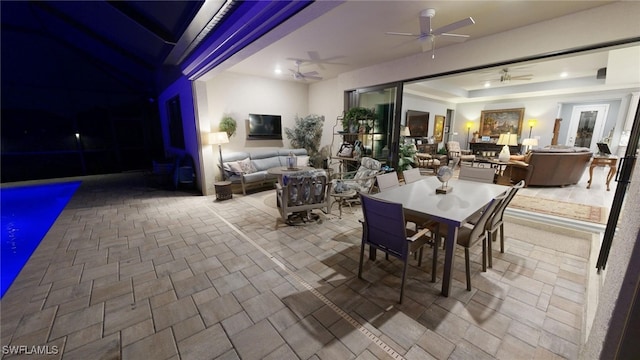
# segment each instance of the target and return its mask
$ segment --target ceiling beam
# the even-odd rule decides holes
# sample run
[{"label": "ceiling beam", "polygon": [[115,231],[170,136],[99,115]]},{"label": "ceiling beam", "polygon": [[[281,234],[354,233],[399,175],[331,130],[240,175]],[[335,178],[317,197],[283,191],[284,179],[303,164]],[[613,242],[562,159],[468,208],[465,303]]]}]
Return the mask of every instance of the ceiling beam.
[{"label": "ceiling beam", "polygon": [[110,0],[105,2],[110,5],[131,20],[140,27],[165,43],[171,45],[175,45],[177,40],[172,33],[151,18],[145,16],[127,1],[114,1]]}]

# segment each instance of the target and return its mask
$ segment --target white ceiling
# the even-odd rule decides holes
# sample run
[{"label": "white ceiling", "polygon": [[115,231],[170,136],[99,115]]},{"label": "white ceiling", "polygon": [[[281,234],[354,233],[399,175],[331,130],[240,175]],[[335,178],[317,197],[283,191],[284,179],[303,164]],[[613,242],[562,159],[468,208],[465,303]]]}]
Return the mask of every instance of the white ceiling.
[{"label": "white ceiling", "polygon": [[[475,24],[458,29],[454,33],[471,35],[468,41],[607,4],[613,1],[378,1],[351,0],[343,3],[278,40],[229,67],[228,71],[257,76],[295,81],[289,69],[295,69],[295,59],[301,59],[300,72],[316,72],[326,80],[353,70],[413,55],[422,51],[422,46],[419,40],[409,37],[388,35],[384,32],[398,32],[419,33],[419,13],[428,8],[436,9],[436,13],[432,21],[432,28],[436,29],[470,16],[475,20]],[[447,101],[460,102],[471,96],[475,101],[493,96],[501,96],[496,87],[515,86],[558,80],[560,70],[568,72],[571,79],[595,78],[598,69],[607,66],[608,52],[600,52],[574,57],[514,66],[508,70],[513,76],[532,75],[532,80],[513,80],[508,83],[499,83],[501,67],[422,83],[405,85],[406,91]],[[435,56],[440,48],[455,44],[444,37],[437,37]],[[492,80],[492,93],[482,94],[486,80]],[[275,74],[276,69],[282,70],[282,74]],[[581,80],[574,80],[577,87]]]}]

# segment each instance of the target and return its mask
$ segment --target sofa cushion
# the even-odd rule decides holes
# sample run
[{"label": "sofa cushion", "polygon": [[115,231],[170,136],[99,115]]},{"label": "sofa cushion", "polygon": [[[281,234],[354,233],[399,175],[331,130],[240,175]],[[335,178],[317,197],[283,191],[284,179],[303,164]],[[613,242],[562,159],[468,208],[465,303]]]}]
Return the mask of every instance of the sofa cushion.
[{"label": "sofa cushion", "polygon": [[281,166],[280,162],[277,156],[273,157],[271,157],[255,159],[252,158],[252,163],[256,171],[265,171],[271,168]]},{"label": "sofa cushion", "polygon": [[222,155],[222,159],[223,163],[242,160],[250,157],[250,154],[247,152],[223,152]]},{"label": "sofa cushion", "polygon": [[259,182],[264,180],[268,178],[273,178],[265,171],[258,171],[253,173],[247,174],[244,175],[244,179],[245,183]]},{"label": "sofa cushion", "polygon": [[288,149],[284,148],[278,150],[278,155],[285,156],[285,157],[289,155],[289,153],[292,153],[297,156],[307,155],[307,153],[306,149],[300,148],[292,149]]}]

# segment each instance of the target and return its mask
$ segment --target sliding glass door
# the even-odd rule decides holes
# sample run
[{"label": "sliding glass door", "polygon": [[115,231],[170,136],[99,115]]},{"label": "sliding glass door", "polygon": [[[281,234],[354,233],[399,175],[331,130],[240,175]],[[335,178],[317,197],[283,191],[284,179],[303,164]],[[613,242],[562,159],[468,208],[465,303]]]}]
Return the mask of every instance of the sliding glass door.
[{"label": "sliding glass door", "polygon": [[398,144],[400,124],[400,108],[396,105],[401,103],[402,83],[394,83],[375,87],[362,89],[346,92],[345,97],[345,108],[346,110],[356,107],[362,107],[375,111],[375,118],[372,129],[371,143],[362,143],[366,155],[374,158],[389,166],[394,167],[397,162]]}]

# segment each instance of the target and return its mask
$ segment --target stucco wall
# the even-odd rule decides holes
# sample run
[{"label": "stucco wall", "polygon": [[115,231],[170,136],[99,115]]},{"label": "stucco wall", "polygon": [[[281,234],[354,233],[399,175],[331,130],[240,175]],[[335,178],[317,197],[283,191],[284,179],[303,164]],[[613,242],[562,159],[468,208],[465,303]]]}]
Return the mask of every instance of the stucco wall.
[{"label": "stucco wall", "polygon": [[[624,309],[628,310],[636,287],[640,278],[640,252],[636,243],[639,239],[640,220],[640,166],[636,164],[630,184],[628,188],[623,210],[620,217],[619,228],[614,238],[605,271],[599,276],[604,276],[605,281],[599,294],[599,301],[593,325],[587,342],[582,349],[581,359],[609,359],[614,357],[609,347],[607,353],[601,354],[605,337],[609,334],[611,343],[617,343],[621,335],[622,327],[622,321],[626,316]],[[615,305],[620,305],[620,309],[614,311]],[[592,272],[597,269],[587,269]],[[633,327],[639,324],[632,324]]]}]

